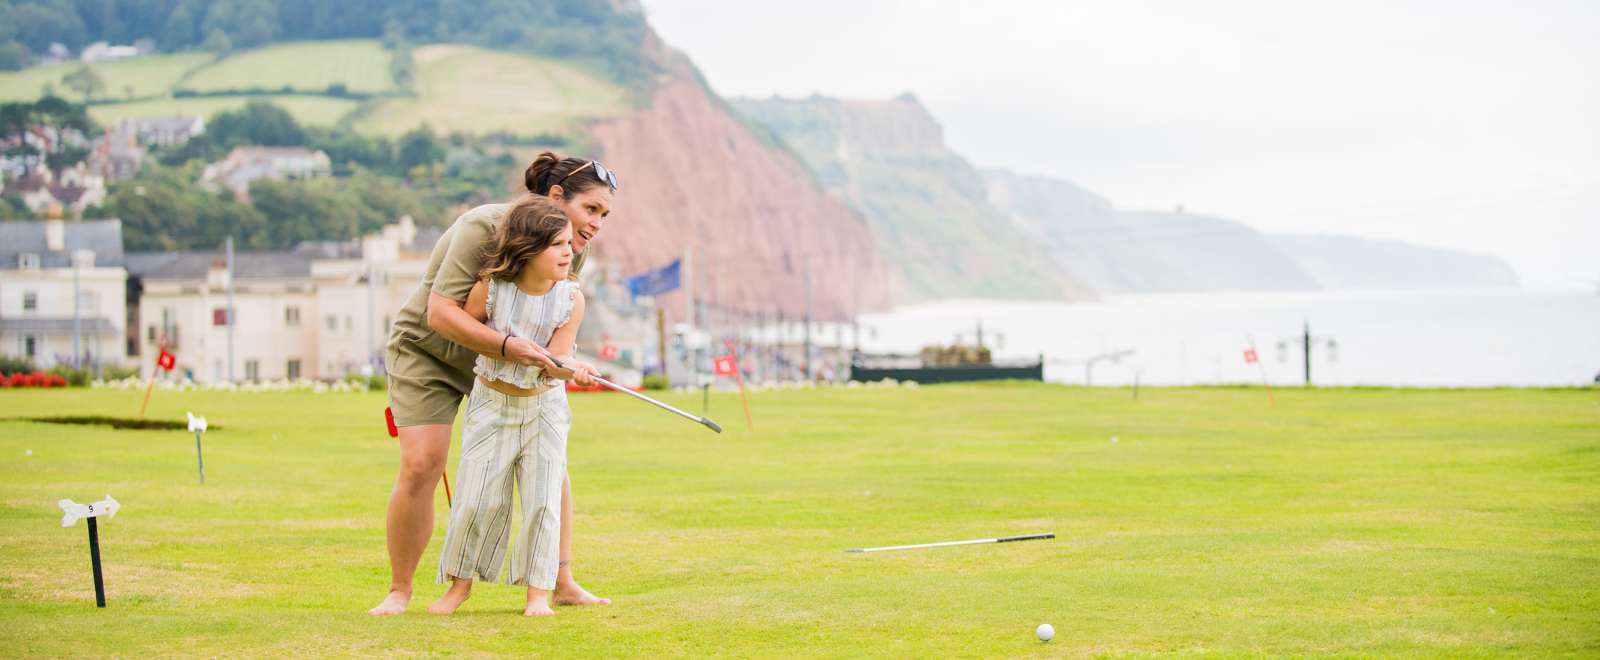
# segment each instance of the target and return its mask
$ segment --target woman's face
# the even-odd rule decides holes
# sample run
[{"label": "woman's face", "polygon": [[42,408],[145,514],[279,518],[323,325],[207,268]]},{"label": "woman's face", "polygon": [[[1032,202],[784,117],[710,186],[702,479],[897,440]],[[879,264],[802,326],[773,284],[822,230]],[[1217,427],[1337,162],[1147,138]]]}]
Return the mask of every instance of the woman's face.
[{"label": "woman's face", "polygon": [[531,266],[528,270],[539,278],[560,281],[568,278],[574,255],[573,241],[574,235],[573,226],[570,222],[567,227],[559,233],[548,247],[533,257]]},{"label": "woman's face", "polygon": [[552,186],[549,197],[559,205],[571,220],[572,238],[572,248],[575,252],[582,253],[590,242],[598,235],[611,208],[613,193],[607,186],[602,185],[592,187],[580,193],[571,195],[570,199],[563,199],[564,190],[559,186]]}]

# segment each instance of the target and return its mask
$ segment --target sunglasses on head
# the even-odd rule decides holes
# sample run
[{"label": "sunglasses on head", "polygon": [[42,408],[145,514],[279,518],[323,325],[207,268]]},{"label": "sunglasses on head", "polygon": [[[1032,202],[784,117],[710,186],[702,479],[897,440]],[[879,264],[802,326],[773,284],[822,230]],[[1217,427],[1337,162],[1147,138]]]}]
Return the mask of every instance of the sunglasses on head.
[{"label": "sunglasses on head", "polygon": [[570,177],[592,166],[597,177],[608,185],[612,191],[616,191],[619,187],[619,181],[615,172],[608,169],[597,161],[591,160],[570,172],[561,179],[557,184],[558,185]]}]

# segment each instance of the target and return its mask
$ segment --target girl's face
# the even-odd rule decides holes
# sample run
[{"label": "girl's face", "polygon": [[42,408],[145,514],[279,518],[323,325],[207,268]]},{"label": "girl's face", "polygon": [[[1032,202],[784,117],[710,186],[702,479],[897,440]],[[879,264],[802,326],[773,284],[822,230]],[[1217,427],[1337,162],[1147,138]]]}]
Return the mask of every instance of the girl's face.
[{"label": "girl's face", "polygon": [[567,280],[574,255],[573,240],[574,232],[570,222],[556,237],[548,247],[534,256],[526,271],[541,280],[545,279],[557,281]]},{"label": "girl's face", "polygon": [[559,186],[553,186],[549,195],[563,210],[571,220],[572,239],[571,244],[574,251],[580,253],[584,251],[590,241],[598,235],[611,209],[613,193],[608,186],[600,185],[572,195],[570,199],[563,199],[564,190]]}]

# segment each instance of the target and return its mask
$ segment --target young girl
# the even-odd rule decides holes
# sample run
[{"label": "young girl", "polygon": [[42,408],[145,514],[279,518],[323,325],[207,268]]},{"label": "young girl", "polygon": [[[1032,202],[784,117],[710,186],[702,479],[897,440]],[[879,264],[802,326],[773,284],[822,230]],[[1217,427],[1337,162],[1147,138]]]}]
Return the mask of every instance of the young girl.
[{"label": "young girl", "polygon": [[508,360],[478,356],[463,428],[457,492],[440,561],[439,581],[452,580],[451,589],[428,610],[436,614],[452,614],[469,596],[473,580],[496,580],[505,560],[511,522],[513,481],[520,492],[522,521],[512,555],[508,583],[528,586],[526,616],[554,614],[548,599],[557,579],[562,486],[566,468],[566,445],[571,418],[562,379],[587,381],[595,375],[594,368],[571,359],[575,339],[584,314],[584,298],[576,283],[567,279],[574,256],[571,225],[562,210],[546,197],[527,197],[514,204],[507,212],[484,259],[484,267],[463,308],[476,319],[504,335],[528,338],[547,348],[566,368],[549,373]]}]

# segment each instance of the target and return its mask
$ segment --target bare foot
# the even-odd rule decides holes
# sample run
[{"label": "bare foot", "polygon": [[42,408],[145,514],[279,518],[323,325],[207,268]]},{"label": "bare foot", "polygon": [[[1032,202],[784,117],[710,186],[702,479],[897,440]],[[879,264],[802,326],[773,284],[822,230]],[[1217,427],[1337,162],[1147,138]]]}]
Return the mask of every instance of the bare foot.
[{"label": "bare foot", "polygon": [[604,605],[612,603],[610,599],[596,596],[585,590],[574,581],[562,584],[557,584],[553,598],[554,604],[558,606],[581,605]]},{"label": "bare foot", "polygon": [[380,616],[394,616],[402,614],[406,611],[411,597],[411,593],[393,589],[379,605],[369,610],[369,615]]},{"label": "bare foot", "polygon": [[530,587],[528,591],[527,605],[524,611],[524,616],[545,616],[554,615],[555,613],[551,608],[549,602],[549,592],[542,589]]},{"label": "bare foot", "polygon": [[429,614],[442,615],[447,615],[451,614],[470,597],[472,581],[458,578],[452,578],[452,586],[443,596],[428,608]]}]

